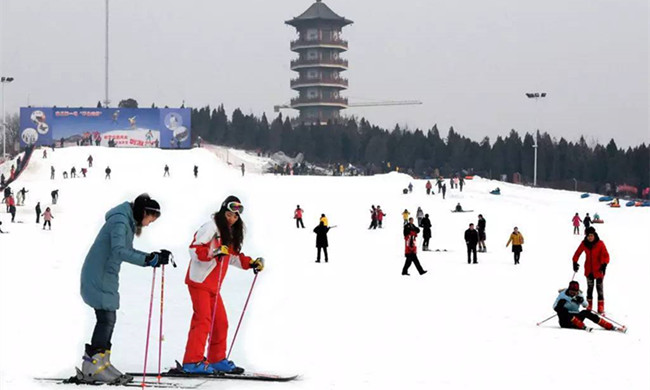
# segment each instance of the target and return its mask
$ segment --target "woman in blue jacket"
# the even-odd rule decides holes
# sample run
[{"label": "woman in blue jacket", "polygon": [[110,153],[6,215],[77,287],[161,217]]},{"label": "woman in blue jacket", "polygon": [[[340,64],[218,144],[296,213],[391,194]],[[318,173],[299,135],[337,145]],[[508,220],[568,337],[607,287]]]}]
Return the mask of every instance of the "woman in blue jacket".
[{"label": "woman in blue jacket", "polygon": [[155,221],[160,215],[160,204],[145,193],[136,198],[134,202],[125,202],[108,211],[105,217],[105,223],[98,234],[85,259],[81,273],[81,295],[85,303],[94,309],[97,320],[90,344],[86,344],[81,373],[77,373],[79,381],[123,384],[132,381],[132,377],[123,374],[110,364],[111,339],[116,319],[116,312],[119,308],[119,272],[123,261],[144,267],[149,266],[156,267],[169,262],[169,251],[146,253],[133,249],[133,237],[141,234],[143,228]]}]

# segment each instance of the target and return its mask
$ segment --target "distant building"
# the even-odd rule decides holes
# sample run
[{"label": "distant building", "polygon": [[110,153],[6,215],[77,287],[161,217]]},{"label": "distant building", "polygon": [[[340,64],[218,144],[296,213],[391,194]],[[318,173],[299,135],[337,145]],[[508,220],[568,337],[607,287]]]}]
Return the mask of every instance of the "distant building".
[{"label": "distant building", "polygon": [[342,27],[354,22],[336,14],[325,4],[318,0],[301,15],[285,22],[297,29],[298,39],[291,42],[291,50],[298,53],[299,57],[291,62],[291,70],[298,72],[298,77],[290,81],[291,88],[299,92],[299,96],[291,100],[291,107],[300,111],[299,121],[307,123],[326,123],[330,120],[335,120],[339,118],[339,111],[348,107],[348,100],[340,95],[340,91],[348,88],[348,80],[340,77],[340,72],[348,70],[348,61],[340,58],[340,54],[348,50],[348,42],[341,38]]}]

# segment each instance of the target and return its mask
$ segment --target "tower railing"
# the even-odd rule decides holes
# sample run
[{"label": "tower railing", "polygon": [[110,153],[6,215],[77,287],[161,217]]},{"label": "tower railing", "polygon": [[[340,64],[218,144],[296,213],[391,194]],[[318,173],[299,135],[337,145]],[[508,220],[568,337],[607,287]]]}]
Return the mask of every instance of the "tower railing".
[{"label": "tower railing", "polygon": [[299,59],[291,60],[291,66],[292,68],[300,66],[308,66],[312,65],[314,66],[323,65],[338,66],[346,68],[348,67],[348,60],[337,58],[328,58],[306,59]]},{"label": "tower railing", "polygon": [[291,99],[291,105],[293,106],[295,105],[312,104],[316,105],[320,103],[325,104],[334,104],[348,106],[348,99],[341,97],[299,97]]},{"label": "tower railing", "polygon": [[295,50],[301,47],[326,46],[337,46],[348,50],[348,41],[338,38],[325,37],[327,38],[306,39],[302,38],[296,40],[290,41],[290,46],[291,50]]},{"label": "tower railing", "polygon": [[333,85],[348,87],[348,80],[344,78],[329,77],[325,76],[315,77],[317,78],[299,77],[291,80],[290,84],[292,88],[302,85],[309,84],[335,84]]}]

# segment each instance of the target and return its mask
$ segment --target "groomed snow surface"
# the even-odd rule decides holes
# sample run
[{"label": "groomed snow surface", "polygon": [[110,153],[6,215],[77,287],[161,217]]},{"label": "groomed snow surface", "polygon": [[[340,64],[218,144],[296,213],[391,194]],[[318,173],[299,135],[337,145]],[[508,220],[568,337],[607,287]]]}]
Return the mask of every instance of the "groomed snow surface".
[{"label": "groomed snow surface", "polygon": [[[135,240],[135,247],[146,252],[166,248],[174,253],[178,268],[166,267],[162,363],[165,368],[182,359],[192,310],[184,279],[188,262],[188,246],[194,233],[231,193],[240,197],[245,206],[245,254],[266,258],[266,269],[260,274],[230,359],[249,370],[301,375],[298,381],[277,384],[215,381],[203,384],[202,389],[590,389],[650,389],[650,313],[647,287],[650,274],[648,208],[609,208],[593,195],[583,200],[576,192],[531,188],[478,178],[468,181],[463,193],[448,187],[447,198],[425,195],[424,182],[399,173],[366,177],[310,177],[245,174],[205,150],[110,149],[99,147],[72,147],[49,152],[46,160],[37,149],[26,171],[12,187],[29,189],[25,206],[19,208],[14,225],[2,206],[0,218],[9,234],[0,235],[0,386],[1,390],[46,388],[61,389],[59,385],[34,381],[32,377],[72,376],[94,327],[94,313],[78,295],[81,265],[110,208],[145,191],[162,204],[162,216]],[[553,314],[552,306],[559,288],[566,287],[572,276],[571,258],[582,237],[572,234],[571,217],[576,213],[599,213],[606,223],[595,226],[612,256],[605,281],[607,315],[630,328],[627,333],[559,329],[556,318],[538,327],[535,323]],[[142,371],[153,269],[123,264],[120,276],[121,305],[113,339],[112,363],[123,371]],[[434,234],[429,247],[448,251],[417,253],[428,274],[421,276],[412,268],[410,276],[401,276],[404,255],[401,212],[406,208],[414,215],[418,205],[431,216]],[[230,321],[231,340],[254,275],[231,267],[222,290]],[[467,265],[463,232],[482,213],[487,221],[487,253],[479,253],[479,265]],[[330,263],[317,265],[314,229],[322,212],[330,219]],[[157,372],[160,271],[157,276],[148,371]],[[50,191],[59,188],[59,203],[53,206],[52,231],[45,231],[35,223],[35,203],[50,207]],[[520,265],[514,266],[511,250],[505,246],[514,225],[526,237]],[[368,230],[371,205],[380,205],[387,214],[382,230]],[[89,153],[95,158],[87,178],[62,179],[61,171],[84,167]],[[292,214],[298,203],[304,210],[305,229],[296,229]],[[458,201],[472,213],[450,213]],[[575,278],[586,288],[583,266]],[[112,180],[103,179],[106,165],[112,168]],[[410,181],[414,186],[413,194],[401,194]],[[171,177],[163,178],[163,165],[169,164]],[[200,166],[198,180],[191,174],[194,165]],[[49,180],[51,164],[56,170],[56,180]],[[488,194],[498,185],[501,196]]]}]

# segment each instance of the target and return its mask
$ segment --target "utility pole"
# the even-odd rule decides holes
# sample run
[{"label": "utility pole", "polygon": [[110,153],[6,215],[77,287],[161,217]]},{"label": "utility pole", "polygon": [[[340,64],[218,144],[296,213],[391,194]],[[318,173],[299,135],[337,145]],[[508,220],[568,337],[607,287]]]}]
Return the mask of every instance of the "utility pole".
[{"label": "utility pole", "polygon": [[[534,180],[533,184],[536,188],[537,184],[537,159],[538,143],[538,139],[539,129],[538,127],[535,133],[535,144],[533,145],[534,151]],[[545,92],[536,92],[532,93],[526,93],[527,98],[531,99],[535,99],[536,105],[539,99],[546,97],[547,93]]]},{"label": "utility pole", "polygon": [[3,139],[3,151],[2,158],[6,157],[6,129],[7,125],[6,123],[5,100],[5,96],[4,92],[5,88],[5,84],[11,83],[15,79],[12,77],[8,77],[2,76],[0,79],[1,88],[2,102],[2,117]]}]

